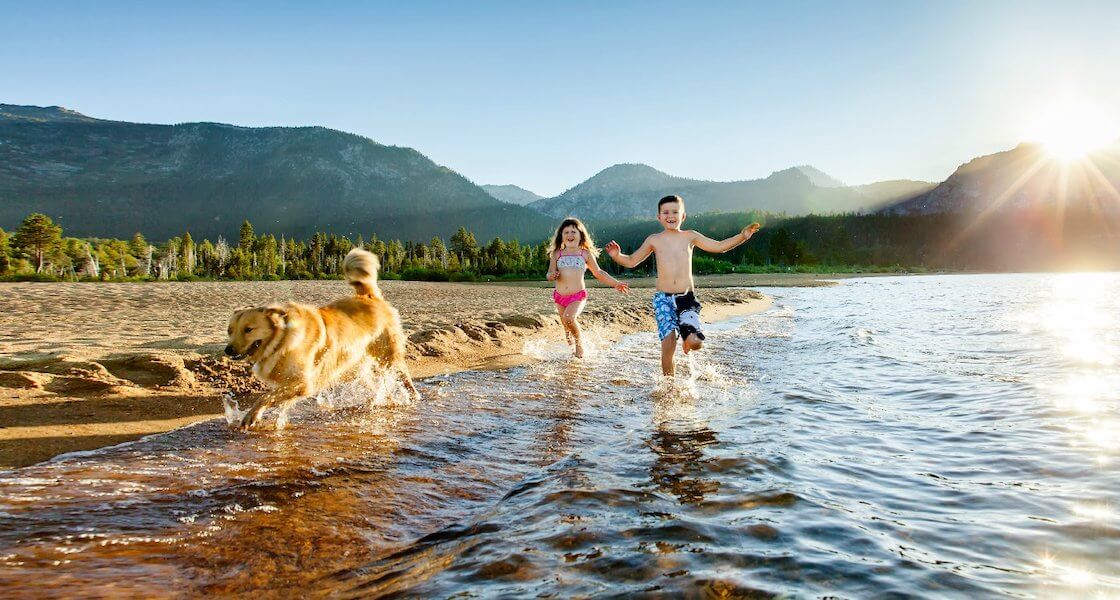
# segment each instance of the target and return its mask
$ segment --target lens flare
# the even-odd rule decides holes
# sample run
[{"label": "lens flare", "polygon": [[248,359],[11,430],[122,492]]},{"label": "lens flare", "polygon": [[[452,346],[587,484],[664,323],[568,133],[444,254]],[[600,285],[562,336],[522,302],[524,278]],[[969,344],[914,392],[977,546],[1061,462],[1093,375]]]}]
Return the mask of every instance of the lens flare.
[{"label": "lens flare", "polygon": [[1040,144],[1055,158],[1065,161],[1081,160],[1090,153],[1115,142],[1120,136],[1120,127],[1112,116],[1094,104],[1078,98],[1066,97],[1051,105],[1040,110],[1029,119],[1027,139]]}]

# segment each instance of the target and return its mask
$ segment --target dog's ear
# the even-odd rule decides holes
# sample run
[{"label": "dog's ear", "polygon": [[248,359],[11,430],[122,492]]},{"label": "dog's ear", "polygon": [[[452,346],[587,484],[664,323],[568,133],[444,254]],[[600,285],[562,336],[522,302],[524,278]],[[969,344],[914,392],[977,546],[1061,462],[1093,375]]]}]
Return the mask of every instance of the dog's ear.
[{"label": "dog's ear", "polygon": [[242,307],[235,310],[231,316],[231,321],[235,320],[242,316],[246,313],[250,311],[254,310],[254,307]]},{"label": "dog's ear", "polygon": [[265,309],[265,314],[275,327],[280,328],[285,327],[287,318],[287,310],[281,307],[269,307]]}]

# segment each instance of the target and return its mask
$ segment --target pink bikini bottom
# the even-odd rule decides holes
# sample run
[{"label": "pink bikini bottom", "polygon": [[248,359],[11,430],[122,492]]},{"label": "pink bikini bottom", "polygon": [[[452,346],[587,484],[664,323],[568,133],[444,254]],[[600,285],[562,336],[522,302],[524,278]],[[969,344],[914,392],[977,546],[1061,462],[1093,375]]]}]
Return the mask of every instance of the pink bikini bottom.
[{"label": "pink bikini bottom", "polygon": [[555,303],[564,308],[573,303],[584,300],[588,297],[588,291],[585,289],[570,295],[562,295],[554,290],[552,296]]}]

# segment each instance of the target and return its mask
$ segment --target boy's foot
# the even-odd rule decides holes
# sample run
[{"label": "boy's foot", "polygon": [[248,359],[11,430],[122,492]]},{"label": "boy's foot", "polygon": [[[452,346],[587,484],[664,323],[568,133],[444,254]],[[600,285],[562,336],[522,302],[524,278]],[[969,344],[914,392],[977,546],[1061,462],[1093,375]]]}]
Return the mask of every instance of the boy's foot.
[{"label": "boy's foot", "polygon": [[574,357],[579,358],[583,358],[584,355],[584,351],[581,343],[577,342],[575,346]]},{"label": "boy's foot", "polygon": [[703,346],[703,338],[700,334],[692,333],[684,341],[682,345],[684,354],[688,355],[691,351],[698,350]]}]

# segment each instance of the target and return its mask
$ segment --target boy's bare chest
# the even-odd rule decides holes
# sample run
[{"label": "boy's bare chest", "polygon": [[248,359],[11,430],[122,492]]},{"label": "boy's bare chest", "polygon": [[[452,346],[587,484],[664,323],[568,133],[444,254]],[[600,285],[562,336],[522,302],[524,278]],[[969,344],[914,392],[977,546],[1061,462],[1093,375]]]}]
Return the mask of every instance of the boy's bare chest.
[{"label": "boy's bare chest", "polygon": [[686,239],[671,239],[659,240],[653,244],[653,250],[658,259],[667,259],[671,260],[684,258],[688,258],[692,252],[692,246],[690,240]]}]

